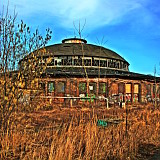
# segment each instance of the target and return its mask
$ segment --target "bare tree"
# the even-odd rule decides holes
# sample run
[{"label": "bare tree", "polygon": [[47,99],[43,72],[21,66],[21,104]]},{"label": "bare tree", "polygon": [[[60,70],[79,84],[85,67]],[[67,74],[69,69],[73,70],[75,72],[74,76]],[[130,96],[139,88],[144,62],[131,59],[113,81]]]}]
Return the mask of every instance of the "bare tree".
[{"label": "bare tree", "polygon": [[[45,52],[44,47],[51,38],[51,33],[50,29],[46,29],[46,36],[43,38],[39,33],[38,29],[33,33],[31,33],[30,28],[22,21],[18,25],[16,20],[17,14],[15,12],[13,16],[9,15],[8,10],[8,6],[6,13],[2,12],[0,19],[0,130],[6,131],[10,122],[10,118],[12,114],[18,106],[18,101],[24,91],[19,88],[23,88],[28,80],[34,80],[34,78],[39,76],[43,73],[42,63],[39,63],[43,60],[40,59]],[[27,64],[18,64],[20,60],[25,57]],[[40,54],[39,58],[36,57],[37,54]]]}]

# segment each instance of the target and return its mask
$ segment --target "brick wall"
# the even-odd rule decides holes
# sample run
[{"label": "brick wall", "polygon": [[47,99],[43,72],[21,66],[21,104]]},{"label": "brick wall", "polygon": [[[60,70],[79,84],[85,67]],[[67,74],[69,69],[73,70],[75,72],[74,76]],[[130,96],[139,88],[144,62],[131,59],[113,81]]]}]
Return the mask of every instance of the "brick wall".
[{"label": "brick wall", "polygon": [[[153,89],[154,82],[143,81],[137,80],[124,79],[112,78],[63,78],[47,78],[39,80],[45,83],[45,91],[44,95],[46,96],[55,97],[68,97],[91,96],[95,95],[95,97],[101,97],[99,96],[109,97],[110,100],[118,102],[120,101],[124,101],[124,102],[128,100],[127,98],[131,98],[129,102],[130,103],[137,103],[144,102],[153,101],[154,96]],[[79,87],[81,82],[82,82],[86,83],[85,88],[86,86],[86,91],[85,95],[81,94],[80,95]],[[53,93],[49,93],[48,91],[48,87],[47,83],[53,81],[55,85],[55,89]],[[99,90],[99,83],[105,83],[106,88],[105,89],[105,93],[100,93]],[[124,84],[130,84],[131,86],[131,93],[129,94],[125,93],[126,89],[125,90],[126,85]],[[125,85],[124,86],[124,93],[119,93],[118,87],[120,83]],[[64,89],[63,91],[63,86],[59,86],[62,87],[62,92],[57,92],[59,82],[63,82],[64,84]],[[64,103],[64,101],[69,101],[69,99],[64,100],[64,98],[60,99],[55,100]],[[148,89],[149,91],[148,85],[150,85],[150,95],[147,93],[149,93]],[[82,100],[78,99],[74,100],[77,102],[77,101],[81,102]],[[157,84],[157,89],[158,91],[159,84]],[[94,92],[93,90],[96,85],[96,89]],[[104,100],[100,100],[101,103]],[[83,101],[87,101],[88,100],[83,100]],[[157,96],[159,97],[159,93]],[[138,89],[138,94],[137,92]]]}]

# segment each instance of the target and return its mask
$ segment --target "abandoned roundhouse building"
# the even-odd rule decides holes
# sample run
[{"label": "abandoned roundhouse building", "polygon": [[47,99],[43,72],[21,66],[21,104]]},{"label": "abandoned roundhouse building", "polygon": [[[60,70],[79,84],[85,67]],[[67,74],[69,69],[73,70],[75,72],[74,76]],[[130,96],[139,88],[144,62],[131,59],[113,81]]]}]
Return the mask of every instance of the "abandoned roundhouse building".
[{"label": "abandoned roundhouse building", "polygon": [[[109,102],[109,104],[120,104],[120,102],[127,102],[131,104],[136,103],[136,104],[143,103],[153,102],[155,98],[159,101],[160,95],[160,91],[159,78],[154,76],[135,73],[129,71],[129,63],[117,53],[109,49],[99,46],[91,44],[87,44],[86,40],[79,38],[62,39],[62,43],[58,44],[52,45],[45,47],[46,51],[46,55],[43,55],[43,59],[51,58],[45,69],[45,70],[38,82],[43,92],[40,96],[46,99],[50,99],[52,103],[59,103],[64,104],[64,102],[71,102],[71,105],[78,104],[85,104],[89,103],[96,104],[104,104]],[[20,61],[20,67],[26,61],[26,57]]]}]

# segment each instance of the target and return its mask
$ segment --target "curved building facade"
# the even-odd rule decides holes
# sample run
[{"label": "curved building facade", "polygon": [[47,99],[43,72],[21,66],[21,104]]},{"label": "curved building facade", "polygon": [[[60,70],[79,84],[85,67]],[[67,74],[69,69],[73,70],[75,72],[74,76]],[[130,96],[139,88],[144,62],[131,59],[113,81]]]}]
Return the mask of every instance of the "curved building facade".
[{"label": "curved building facade", "polygon": [[[93,104],[103,104],[107,102],[110,104],[118,104],[119,102],[138,103],[146,103],[154,100],[155,96],[159,99],[159,79],[152,76],[135,73],[129,71],[129,63],[125,59],[115,52],[109,49],[99,46],[91,44],[87,44],[86,40],[78,38],[62,39],[62,43],[49,46],[45,47],[46,52],[43,56],[43,60],[48,60],[47,66],[42,76],[38,81],[39,85],[43,92],[40,96],[44,97],[44,99],[52,99],[51,103],[59,102],[63,103],[67,101],[71,102],[71,105],[76,104],[92,103]],[[20,61],[20,65],[22,68],[29,58],[29,56]],[[43,55],[39,54],[35,56],[39,57]]]}]

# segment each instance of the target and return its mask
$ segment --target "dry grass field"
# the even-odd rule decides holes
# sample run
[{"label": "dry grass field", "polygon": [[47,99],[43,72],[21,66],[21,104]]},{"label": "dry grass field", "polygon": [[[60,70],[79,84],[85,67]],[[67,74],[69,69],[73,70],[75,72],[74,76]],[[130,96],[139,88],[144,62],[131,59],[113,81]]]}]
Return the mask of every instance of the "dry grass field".
[{"label": "dry grass field", "polygon": [[[143,159],[149,159],[157,152],[160,145],[160,109],[155,109],[150,106],[142,106],[144,107],[132,108],[128,108],[127,113],[125,109],[115,108],[107,109],[102,107],[98,108],[94,107],[90,108],[84,108],[80,107],[74,108],[66,108],[54,107],[54,109],[47,111],[36,111],[28,113],[24,112],[18,112],[12,118],[10,128],[5,135],[1,130],[0,141],[0,159],[15,160],[21,159],[26,160],[52,160],[91,159],[96,159],[100,160],[107,159],[126,160]],[[106,126],[97,125],[97,120],[104,120],[109,121]]]}]

